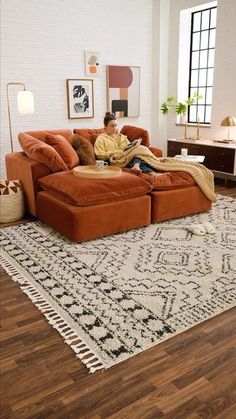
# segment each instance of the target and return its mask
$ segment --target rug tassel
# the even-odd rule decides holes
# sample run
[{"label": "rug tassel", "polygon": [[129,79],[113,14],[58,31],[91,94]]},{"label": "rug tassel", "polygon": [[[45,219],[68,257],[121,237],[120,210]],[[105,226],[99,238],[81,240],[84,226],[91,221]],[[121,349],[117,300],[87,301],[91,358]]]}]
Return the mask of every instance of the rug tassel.
[{"label": "rug tassel", "polygon": [[0,261],[4,269],[11,277],[14,281],[19,283],[21,285],[28,283],[28,280],[23,275],[18,272],[14,266],[12,266],[10,262],[2,255],[0,255]]},{"label": "rug tassel", "polygon": [[[76,331],[72,329],[66,322],[50,305],[34,287],[30,284],[28,279],[18,272],[14,266],[2,255],[0,255],[0,261],[4,269],[10,276],[14,281],[19,283],[22,291],[28,296],[35,305],[42,313],[50,324],[59,332],[65,342],[72,348],[76,355],[84,365],[88,368],[90,373],[93,373],[101,369],[105,369],[105,367],[100,360],[96,356],[82,339],[77,335]],[[73,345],[72,343],[78,341],[78,344]],[[89,358],[85,357],[91,355]]]}]

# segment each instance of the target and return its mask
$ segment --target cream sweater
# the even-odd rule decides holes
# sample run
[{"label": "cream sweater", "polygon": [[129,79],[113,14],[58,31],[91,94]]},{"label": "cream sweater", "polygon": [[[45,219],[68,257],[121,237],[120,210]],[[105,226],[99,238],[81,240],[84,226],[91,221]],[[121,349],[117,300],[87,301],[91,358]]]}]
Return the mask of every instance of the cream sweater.
[{"label": "cream sweater", "polygon": [[126,136],[120,133],[118,135],[117,133],[115,137],[112,137],[105,133],[101,133],[97,138],[94,145],[94,149],[96,156],[98,159],[107,160],[109,159],[111,155],[112,155],[118,151],[123,151],[130,142],[129,141]]}]

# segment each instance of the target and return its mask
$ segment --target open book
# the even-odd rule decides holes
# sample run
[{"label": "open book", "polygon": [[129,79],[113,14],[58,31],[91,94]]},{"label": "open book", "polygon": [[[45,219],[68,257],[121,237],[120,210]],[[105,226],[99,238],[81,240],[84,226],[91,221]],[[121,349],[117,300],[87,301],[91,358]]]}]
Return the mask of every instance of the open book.
[{"label": "open book", "polygon": [[130,145],[129,143],[124,150],[125,151],[129,150],[141,144],[142,140],[142,138],[139,138],[131,142],[130,141]]}]

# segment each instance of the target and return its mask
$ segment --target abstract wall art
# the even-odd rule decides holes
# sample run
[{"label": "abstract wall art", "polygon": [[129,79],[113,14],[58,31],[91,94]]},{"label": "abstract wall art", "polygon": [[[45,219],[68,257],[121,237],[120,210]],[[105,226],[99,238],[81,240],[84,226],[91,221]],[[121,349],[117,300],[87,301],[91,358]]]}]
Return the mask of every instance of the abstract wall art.
[{"label": "abstract wall art", "polygon": [[108,109],[118,117],[139,117],[140,99],[140,67],[134,66],[121,66],[107,65],[107,93]]},{"label": "abstract wall art", "polygon": [[93,85],[93,79],[67,79],[67,93],[68,115],[68,119],[87,118],[94,118],[94,108]]}]

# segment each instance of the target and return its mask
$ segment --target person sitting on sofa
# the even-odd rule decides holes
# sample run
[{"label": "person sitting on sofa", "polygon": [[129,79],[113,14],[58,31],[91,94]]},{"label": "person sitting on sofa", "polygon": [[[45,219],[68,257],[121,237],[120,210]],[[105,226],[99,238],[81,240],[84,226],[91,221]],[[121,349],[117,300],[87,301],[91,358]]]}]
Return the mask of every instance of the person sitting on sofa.
[{"label": "person sitting on sofa", "polygon": [[[94,145],[94,149],[96,156],[98,159],[110,161],[117,156],[120,156],[131,143],[126,136],[118,132],[116,116],[112,113],[106,112],[104,119],[104,125],[105,133],[100,134],[97,138]],[[155,176],[159,176],[163,173],[156,173],[152,167],[141,159],[137,157],[135,157],[125,166],[137,173],[146,173]]]}]

